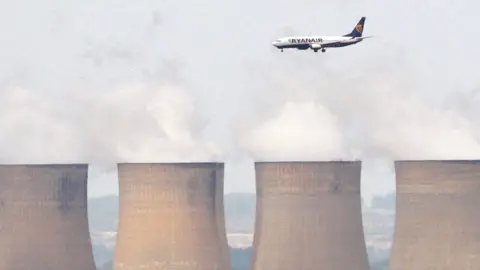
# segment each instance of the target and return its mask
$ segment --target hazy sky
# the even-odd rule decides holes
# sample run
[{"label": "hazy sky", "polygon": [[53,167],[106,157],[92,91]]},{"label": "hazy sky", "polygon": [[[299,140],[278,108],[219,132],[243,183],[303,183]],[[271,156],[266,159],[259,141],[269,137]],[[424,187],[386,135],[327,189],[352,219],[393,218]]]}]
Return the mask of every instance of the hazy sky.
[{"label": "hazy sky", "polygon": [[[95,196],[118,192],[114,163],[121,161],[178,161],[215,160],[226,161],[226,192],[254,192],[253,160],[320,160],[361,158],[364,162],[362,189],[364,196],[391,191],[394,187],[392,159],[419,159],[478,158],[480,154],[480,135],[477,62],[480,58],[480,49],[476,44],[478,1],[392,1],[369,0],[237,1],[148,1],[106,0],[64,1],[3,0],[0,14],[0,163],[88,162],[92,164],[88,194]],[[363,34],[376,36],[354,46],[329,50],[324,54],[311,51],[276,51],[270,43],[281,35],[339,35],[349,33],[362,15],[367,17]]]}]

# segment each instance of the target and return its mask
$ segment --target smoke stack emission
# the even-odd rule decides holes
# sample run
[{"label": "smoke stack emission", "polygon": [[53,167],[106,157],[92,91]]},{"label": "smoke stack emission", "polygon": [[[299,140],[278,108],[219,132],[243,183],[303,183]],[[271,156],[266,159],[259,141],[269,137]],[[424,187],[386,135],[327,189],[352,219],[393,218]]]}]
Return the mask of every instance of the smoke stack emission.
[{"label": "smoke stack emission", "polygon": [[88,165],[0,165],[0,269],[29,270],[33,269],[42,270],[96,270],[93,256],[88,224],[87,205],[87,175]]},{"label": "smoke stack emission", "polygon": [[346,149],[344,143],[344,138],[339,126],[334,115],[324,107],[313,102],[286,102],[283,107],[263,122],[251,124],[249,128],[244,130],[240,142],[241,147],[246,150],[251,157],[257,160],[328,160],[345,158]]},{"label": "smoke stack emission", "polygon": [[269,269],[283,270],[302,269],[349,270],[353,269],[362,270],[369,269],[368,258],[364,239],[361,208],[360,185],[361,161],[336,161],[334,162],[256,162],[255,166],[257,189],[257,196],[255,230],[253,246],[252,265],[252,270]]},{"label": "smoke stack emission", "polygon": [[[248,124],[239,127],[239,141],[242,148],[257,160],[360,160],[384,159],[388,160],[405,159],[476,159],[480,152],[479,134],[474,116],[466,117],[465,107],[458,104],[452,104],[447,108],[439,97],[439,90],[424,91],[432,85],[426,84],[406,55],[393,44],[386,43],[381,46],[381,54],[376,56],[383,61],[371,61],[370,55],[353,62],[348,58],[348,64],[335,67],[328,59],[319,62],[304,54],[274,58],[267,63],[258,62],[250,64],[250,77],[253,87],[248,104],[250,111],[238,117]],[[459,91],[453,91],[445,100],[450,100],[459,95]]]},{"label": "smoke stack emission", "polygon": [[180,86],[172,83],[154,84],[146,83],[114,85],[112,90],[93,93],[88,91],[77,91],[69,92],[67,97],[63,97],[64,103],[59,103],[56,97],[27,89],[15,87],[3,92],[4,96],[0,101],[0,144],[0,160],[4,163],[40,163],[46,160],[53,163],[62,162],[114,164],[118,162],[141,162],[153,160],[160,162],[167,160],[180,162],[203,160],[214,161],[222,156],[222,152],[216,144],[201,137],[206,125],[194,98]]}]

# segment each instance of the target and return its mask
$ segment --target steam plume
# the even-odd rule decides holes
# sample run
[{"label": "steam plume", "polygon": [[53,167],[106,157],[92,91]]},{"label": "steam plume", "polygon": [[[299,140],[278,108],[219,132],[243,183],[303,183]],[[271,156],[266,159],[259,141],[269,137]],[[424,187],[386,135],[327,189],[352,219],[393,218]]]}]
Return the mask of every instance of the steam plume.
[{"label": "steam plume", "polygon": [[0,101],[0,149],[2,162],[32,162],[36,163],[55,162],[91,162],[106,163],[113,162],[170,161],[188,161],[217,159],[221,153],[214,143],[200,140],[203,127],[197,125],[201,122],[193,98],[181,88],[171,84],[157,85],[141,84],[124,85],[112,91],[94,93],[74,91],[71,96],[61,102],[53,97],[20,88],[5,88],[2,93],[5,98]]},{"label": "steam plume", "polygon": [[[475,128],[472,121],[463,116],[459,107],[447,107],[428,101],[428,97],[421,96],[421,87],[411,72],[399,61],[386,60],[369,66],[361,58],[349,68],[337,70],[327,65],[328,59],[322,64],[305,65],[308,60],[297,54],[297,60],[284,59],[272,68],[270,72],[264,71],[259,79],[263,82],[256,91],[264,94],[262,98],[257,98],[255,112],[251,119],[258,119],[255,125],[244,127],[240,140],[247,152],[257,159],[331,159],[373,159],[377,158],[398,159],[469,159],[480,158],[480,144],[475,134]],[[388,65],[378,63],[395,63],[395,67]],[[264,102],[273,96],[274,101]],[[362,69],[361,76],[355,70]],[[395,54],[383,56],[393,58]]]},{"label": "steam plume", "polygon": [[326,108],[312,102],[287,102],[273,117],[261,124],[253,127],[245,136],[242,143],[255,159],[305,160],[305,159],[318,160],[327,160],[341,158],[340,154],[344,153],[343,136],[337,122],[335,117]]},{"label": "steam plume", "polygon": [[100,4],[95,1],[88,1],[78,6],[71,4],[52,3],[37,5],[35,1],[23,1],[29,6],[34,4],[35,16],[21,5],[7,5],[0,13],[9,23],[4,23],[5,42],[0,53],[4,60],[0,65],[2,72],[0,79],[0,163],[18,163],[83,162],[107,164],[117,162],[191,161],[216,159],[221,153],[216,145],[201,138],[205,124],[192,93],[186,90],[172,62],[159,52],[161,29],[166,23],[160,9],[162,5],[148,1],[125,2],[121,5],[113,0]]}]

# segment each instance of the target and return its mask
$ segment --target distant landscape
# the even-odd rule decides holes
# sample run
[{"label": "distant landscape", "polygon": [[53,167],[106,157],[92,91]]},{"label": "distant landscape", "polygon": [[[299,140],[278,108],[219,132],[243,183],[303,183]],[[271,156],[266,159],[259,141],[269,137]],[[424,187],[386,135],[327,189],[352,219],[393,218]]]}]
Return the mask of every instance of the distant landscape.
[{"label": "distant landscape", "polygon": [[[253,235],[255,212],[255,194],[241,193],[225,194],[225,210],[227,233],[234,270],[249,270],[251,247]],[[363,220],[368,254],[372,270],[387,270],[391,243],[394,226],[395,204],[395,194],[387,194],[389,195],[375,197],[370,206],[363,205]],[[98,270],[111,270],[118,222],[118,196],[106,196],[89,200],[89,220],[95,259]]]}]

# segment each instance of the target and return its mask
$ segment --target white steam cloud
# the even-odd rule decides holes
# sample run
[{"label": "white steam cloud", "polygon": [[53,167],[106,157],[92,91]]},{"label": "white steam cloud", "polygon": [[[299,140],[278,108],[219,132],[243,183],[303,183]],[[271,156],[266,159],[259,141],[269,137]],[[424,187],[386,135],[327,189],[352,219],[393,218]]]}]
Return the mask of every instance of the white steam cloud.
[{"label": "white steam cloud", "polygon": [[141,84],[125,85],[111,91],[94,93],[90,92],[72,91],[69,96],[62,99],[16,87],[3,90],[0,105],[0,162],[6,163],[91,162],[102,164],[116,162],[178,162],[215,160],[221,157],[221,152],[215,144],[201,139],[203,126],[199,125],[202,121],[193,98],[186,91],[174,84],[155,85]]},{"label": "white steam cloud", "polygon": [[480,145],[475,133],[472,123],[462,116],[457,109],[447,109],[429,104],[414,94],[396,93],[392,90],[388,91],[380,91],[375,88],[362,109],[366,111],[372,111],[366,119],[369,123],[369,144],[365,145],[365,153],[372,151],[378,155],[394,159],[475,159],[480,158]]},{"label": "white steam cloud", "polygon": [[[255,44],[223,62],[200,55],[219,55],[217,50],[200,53],[214,42],[192,47],[189,42],[194,34],[188,24],[174,24],[176,6],[148,1],[117,3],[110,0],[98,6],[94,0],[80,6],[55,4],[39,5],[34,1],[23,1],[34,9],[26,9],[21,5],[8,5],[0,11],[4,41],[1,52],[0,75],[0,163],[47,162],[116,162],[217,160],[224,156],[217,145],[202,138],[205,125],[195,99],[179,83],[159,82],[159,77],[178,77],[175,68],[165,63],[165,52],[175,59],[182,52],[189,65],[189,79],[207,74],[194,69],[211,62],[211,74],[218,74],[214,67],[232,67],[241,56],[259,58],[266,51],[254,41],[241,44]],[[227,91],[204,91],[209,94],[239,91],[238,97],[251,88],[254,92],[242,100],[226,99],[216,115],[233,108],[236,102],[242,102],[241,108],[252,106],[250,114],[244,116],[237,138],[240,146],[257,160],[327,160],[368,158],[417,159],[480,158],[478,101],[467,99],[444,106],[428,102],[421,76],[414,80],[415,70],[401,61],[405,54],[384,55],[393,44],[381,47],[381,38],[375,37],[374,41],[346,49],[332,50],[326,53],[298,52],[273,53],[277,60],[268,59],[265,68],[256,63],[255,77],[246,83],[220,78],[199,80],[200,84],[214,87],[221,85]],[[210,41],[230,33],[241,42],[258,38],[259,44],[268,44],[264,38],[282,26],[264,14],[272,5],[265,3],[254,12],[255,29],[247,27],[249,23],[242,19],[229,21],[233,23],[227,27],[210,31],[213,35],[203,38]],[[244,18],[243,13],[252,12],[250,4],[225,9],[224,13],[201,13],[219,5],[210,1],[199,14],[189,10],[203,19],[195,22],[204,29],[225,18]],[[398,13],[398,5],[391,5],[387,11],[370,15],[372,33],[387,34],[410,27],[388,23],[386,18]],[[307,14],[312,10],[282,0],[282,9],[272,17],[281,19],[285,13],[294,21],[309,21]],[[280,29],[278,36],[306,32],[301,25]],[[416,27],[438,26],[438,20],[432,17],[431,25],[410,21]],[[420,51],[420,44],[409,45],[409,40],[402,40],[402,46]],[[177,31],[162,29],[163,24],[179,26]],[[365,53],[369,58],[360,59],[358,52]],[[241,74],[241,70],[232,70],[228,74]],[[230,119],[237,128],[239,119]],[[234,84],[246,86],[241,89],[235,88]],[[453,92],[450,101],[459,95]],[[168,39],[178,41],[169,45]],[[413,8],[405,6],[405,13]],[[393,64],[379,67],[379,63]],[[164,69],[158,67],[163,61]]]},{"label": "white steam cloud", "polygon": [[334,115],[324,107],[314,102],[286,102],[275,116],[256,126],[252,127],[244,136],[242,146],[248,149],[250,155],[257,159],[301,160],[309,159],[314,160],[324,159],[329,160],[333,158],[341,158],[338,154],[344,153],[343,135]]},{"label": "white steam cloud", "polygon": [[[255,115],[243,116],[249,119],[253,119],[254,125],[244,127],[238,138],[242,146],[255,160],[291,160],[386,159],[480,159],[479,123],[472,117],[467,117],[466,108],[458,103],[447,107],[429,100],[429,96],[422,96],[422,88],[413,75],[414,71],[409,71],[398,61],[383,61],[393,63],[398,67],[378,66],[369,66],[360,60],[350,68],[336,71],[325,64],[304,64],[310,60],[287,60],[262,74],[264,83],[256,92],[263,93],[254,106]],[[475,106],[471,106],[467,115],[472,115]],[[285,67],[294,67],[294,70],[281,70]],[[361,68],[356,65],[362,65],[361,72],[354,72]],[[265,102],[270,96],[274,101]],[[303,56],[296,54],[299,59]]]},{"label": "white steam cloud", "polygon": [[[4,42],[0,54],[4,60],[0,65],[0,163],[58,163],[85,162],[110,166],[114,162],[168,162],[213,161],[219,159],[222,155],[215,143],[201,139],[206,124],[192,91],[184,86],[185,81],[179,79],[175,64],[182,60],[170,52],[168,58],[163,54],[168,50],[163,46],[165,18],[161,14],[165,4],[148,1],[106,1],[100,4],[95,1],[64,5],[56,1],[37,6],[35,1],[25,0],[23,5],[7,5],[0,11],[4,36]],[[23,7],[34,5],[34,13]]]},{"label": "white steam cloud", "polygon": [[27,163],[36,160],[43,160],[54,157],[57,160],[64,160],[68,162],[68,155],[81,151],[76,142],[76,130],[71,128],[70,123],[63,123],[60,106],[54,106],[54,101],[43,98],[40,93],[28,91],[19,87],[9,87],[1,90],[0,109],[0,161],[3,163]]},{"label": "white steam cloud", "polygon": [[[310,66],[303,61],[292,60],[287,63],[277,63],[273,69],[269,66],[265,68],[258,64],[254,68],[250,67],[252,85],[254,90],[253,107],[249,115],[243,115],[243,125],[239,127],[238,134],[240,145],[254,160],[274,160],[278,161],[285,160],[289,161],[294,160],[304,161],[311,160],[348,160],[355,159],[352,149],[347,146],[348,135],[344,133],[342,119],[332,110],[331,103],[321,101],[319,93],[325,91],[327,83],[317,84],[321,79],[316,76],[314,81],[304,77],[295,76],[295,74],[305,75]],[[300,74],[290,70],[285,71],[275,67],[289,67],[300,70]]]}]

